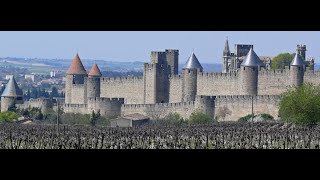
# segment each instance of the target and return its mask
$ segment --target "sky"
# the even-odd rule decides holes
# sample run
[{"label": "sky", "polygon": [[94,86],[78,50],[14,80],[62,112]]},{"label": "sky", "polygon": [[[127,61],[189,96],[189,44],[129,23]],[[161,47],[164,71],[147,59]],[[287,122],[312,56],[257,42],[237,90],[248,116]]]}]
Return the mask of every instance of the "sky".
[{"label": "sky", "polygon": [[306,56],[315,58],[320,60],[320,32],[312,31],[0,31],[0,57],[48,58],[72,59],[77,52],[82,59],[96,59],[112,61],[135,61],[150,62],[150,51],[163,51],[166,49],[179,49],[179,62],[184,63],[190,55],[193,50],[201,63],[222,63],[222,53],[226,38],[228,36],[231,52],[234,52],[234,44],[254,44],[254,49],[258,56],[274,56],[280,53],[287,52],[294,53],[296,49],[296,44],[305,44],[307,48]]}]

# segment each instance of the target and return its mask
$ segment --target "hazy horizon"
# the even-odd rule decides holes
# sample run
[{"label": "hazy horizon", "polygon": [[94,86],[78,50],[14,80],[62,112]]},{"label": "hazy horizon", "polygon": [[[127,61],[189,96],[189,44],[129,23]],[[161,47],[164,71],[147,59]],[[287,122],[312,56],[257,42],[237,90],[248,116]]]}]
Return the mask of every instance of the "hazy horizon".
[{"label": "hazy horizon", "polygon": [[294,53],[296,49],[296,44],[305,44],[307,47],[307,57],[312,57],[316,58],[316,63],[320,53],[317,49],[320,45],[320,33],[313,31],[1,31],[0,36],[1,41],[0,48],[0,57],[42,58],[51,59],[72,59],[78,50],[81,59],[93,59],[120,62],[131,62],[135,61],[150,62],[150,51],[163,51],[166,49],[179,49],[179,63],[182,64],[187,60],[193,49],[201,63],[222,63],[222,53],[227,35],[228,36],[231,53],[234,51],[234,44],[253,44],[256,53],[260,56],[274,56],[278,54],[287,52]]}]

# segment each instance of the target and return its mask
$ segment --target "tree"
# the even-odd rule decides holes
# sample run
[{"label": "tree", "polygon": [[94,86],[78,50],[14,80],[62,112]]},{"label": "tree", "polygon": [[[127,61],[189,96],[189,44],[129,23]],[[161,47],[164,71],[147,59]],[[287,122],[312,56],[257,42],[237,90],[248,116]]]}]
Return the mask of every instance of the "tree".
[{"label": "tree", "polygon": [[39,120],[43,120],[43,116],[44,118],[42,111],[41,113],[41,108],[37,113],[35,117],[35,119]]},{"label": "tree", "polygon": [[90,116],[90,122],[92,126],[95,126],[97,121],[97,116],[93,110]]},{"label": "tree", "polygon": [[272,61],[271,68],[274,69],[283,69],[286,67],[284,66],[289,66],[292,60],[294,59],[295,53],[292,54],[288,53],[282,53],[278,55],[272,59]]},{"label": "tree", "polygon": [[37,99],[38,97],[38,90],[34,87],[32,87],[31,94],[30,93],[30,98]]},{"label": "tree", "polygon": [[181,114],[179,114],[175,112],[176,113],[169,113],[163,120],[167,123],[171,125],[174,125],[179,124],[184,122],[184,119],[179,115]]},{"label": "tree", "polygon": [[96,115],[96,116],[98,120],[101,116],[100,109],[99,109]]},{"label": "tree", "polygon": [[204,123],[208,123],[212,121],[212,118],[208,115],[204,113],[200,112],[196,112],[198,111],[194,112],[193,112],[189,118],[189,122],[192,123],[197,124]]},{"label": "tree", "polygon": [[56,87],[52,87],[52,91],[50,95],[51,98],[55,97],[59,97],[59,93]]},{"label": "tree", "polygon": [[31,97],[31,93],[29,88],[26,95],[26,99],[29,100]]},{"label": "tree", "polygon": [[320,85],[315,85],[308,83],[300,87],[295,87],[282,94],[282,98],[280,104],[279,115],[282,121],[296,123],[294,124],[313,125],[320,122]]}]

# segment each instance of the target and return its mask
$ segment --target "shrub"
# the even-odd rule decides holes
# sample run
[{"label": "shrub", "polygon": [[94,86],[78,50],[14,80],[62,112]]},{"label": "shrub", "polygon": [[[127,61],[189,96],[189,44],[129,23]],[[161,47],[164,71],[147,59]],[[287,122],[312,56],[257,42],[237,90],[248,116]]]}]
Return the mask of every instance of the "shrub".
[{"label": "shrub", "polygon": [[212,118],[208,115],[204,113],[200,112],[193,112],[189,118],[189,120],[188,121],[193,124],[197,124],[208,123],[212,122]]},{"label": "shrub", "polygon": [[315,86],[310,83],[307,83],[300,87],[295,87],[282,94],[282,98],[280,104],[279,115],[282,121],[305,125],[313,125],[320,121],[320,85]]},{"label": "shrub", "polygon": [[5,111],[7,112],[1,112],[0,115],[0,122],[14,122],[12,121],[17,120],[18,116],[19,117],[17,113],[9,111]]}]

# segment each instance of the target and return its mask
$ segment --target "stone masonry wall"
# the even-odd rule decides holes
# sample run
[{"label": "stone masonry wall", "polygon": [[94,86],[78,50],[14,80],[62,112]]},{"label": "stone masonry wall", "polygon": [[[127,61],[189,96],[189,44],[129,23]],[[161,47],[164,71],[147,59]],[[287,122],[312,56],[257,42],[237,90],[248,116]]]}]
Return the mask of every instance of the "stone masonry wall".
[{"label": "stone masonry wall", "polygon": [[121,105],[124,104],[124,99],[122,98],[88,98],[88,113],[90,113],[93,111],[98,112],[100,109],[100,113],[102,116],[109,117],[117,117],[121,115]]},{"label": "stone masonry wall", "polygon": [[101,78],[101,88],[100,93],[101,91],[101,97],[114,98],[124,98],[124,103],[127,104],[139,104],[143,103],[144,97],[144,84],[143,77],[120,77],[114,78],[110,77],[112,78]]},{"label": "stone masonry wall", "polygon": [[53,107],[52,101],[49,99],[31,99],[33,100],[26,101],[22,104],[16,104],[17,108],[22,109],[28,109],[26,108],[31,107],[40,108],[42,112],[46,112],[48,109]]},{"label": "stone masonry wall", "polygon": [[170,77],[169,82],[170,87],[169,88],[169,102],[172,103],[176,103],[181,102],[182,98],[182,77],[179,75],[174,75]]},{"label": "stone masonry wall", "polygon": [[308,82],[309,83],[314,83],[312,84],[319,85],[320,83],[320,71],[314,71],[316,72],[310,71],[306,71],[304,74],[304,83]]},{"label": "stone masonry wall", "polygon": [[[251,114],[252,108],[252,96],[246,95],[242,96],[217,96],[215,102],[215,117],[218,117],[218,121],[236,121],[240,118],[245,116],[249,114]],[[258,114],[265,113],[272,115],[276,120],[278,117],[278,107],[280,100],[280,96],[264,95],[266,96],[253,96],[253,110],[254,114]],[[222,114],[226,114],[226,117],[224,119],[220,117]],[[228,112],[230,113],[225,113]]]},{"label": "stone masonry wall", "polygon": [[86,104],[87,96],[86,83],[84,84],[72,84],[71,93],[72,97],[70,105],[71,104]]},{"label": "stone masonry wall", "polygon": [[73,113],[88,114],[87,105],[88,104],[64,104],[63,108],[63,112],[66,113]]},{"label": "stone masonry wall", "polygon": [[200,72],[198,73],[197,84],[197,95],[204,95],[208,96],[221,95],[235,95],[239,93],[238,86],[238,74],[236,73],[206,73]]},{"label": "stone masonry wall", "polygon": [[258,95],[279,95],[284,92],[289,88],[290,82],[290,78],[289,76],[290,74],[288,69],[281,69],[277,70],[272,70],[266,71],[268,70],[263,70],[259,71],[258,80]]},{"label": "stone masonry wall", "polygon": [[163,118],[170,113],[178,112],[183,118],[188,118],[195,109],[195,102],[188,101],[190,102],[176,103],[169,103],[149,104],[126,104],[122,105],[121,110],[121,116],[136,113],[142,114],[149,117],[153,119]]}]

